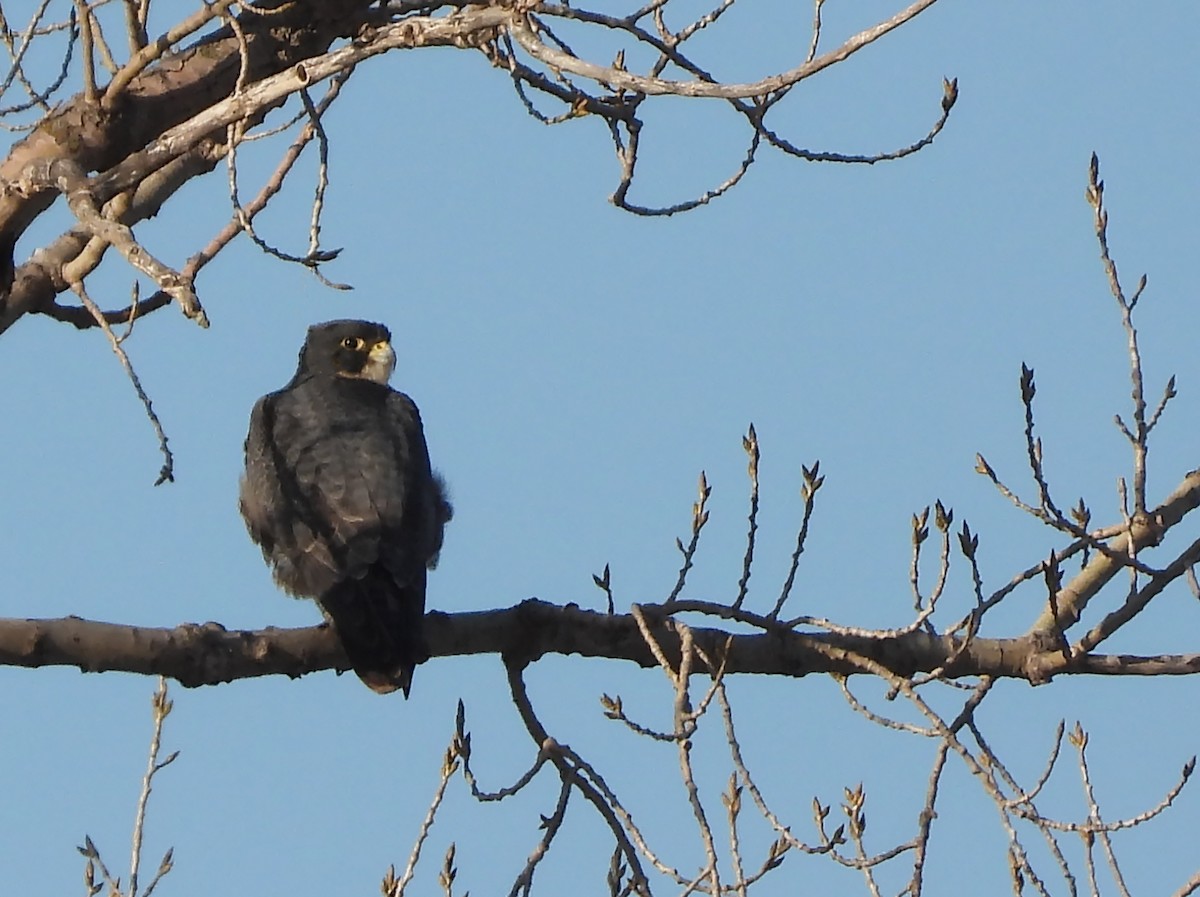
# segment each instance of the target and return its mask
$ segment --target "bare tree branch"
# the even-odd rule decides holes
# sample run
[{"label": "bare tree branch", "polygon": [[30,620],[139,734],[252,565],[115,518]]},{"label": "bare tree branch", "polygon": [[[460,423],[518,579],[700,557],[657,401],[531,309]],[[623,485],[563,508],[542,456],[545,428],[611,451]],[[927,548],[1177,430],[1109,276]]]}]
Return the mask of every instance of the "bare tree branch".
[{"label": "bare tree branch", "polygon": [[[170,629],[112,624],[69,617],[56,619],[0,619],[0,665],[30,667],[75,666],[86,672],[120,671],[167,676],[190,688],[267,675],[300,676],[327,669],[349,669],[334,633],[326,625],[298,629],[228,630],[216,624],[186,624]],[[964,652],[959,638],[918,632],[886,639],[829,635],[736,635],[720,629],[690,628],[696,644],[714,656],[726,656],[726,673],[802,676],[818,673],[854,674],[862,670],[854,663],[831,656],[829,648],[861,654],[902,677],[943,667],[949,678],[984,675],[1029,679],[1028,668],[1040,669],[1041,648],[1035,639],[975,639]],[[531,599],[507,609],[471,613],[427,615],[426,628],[432,657],[490,653],[534,659],[547,654],[576,655],[629,661],[645,668],[658,665],[631,615],[608,615]],[[1191,675],[1200,672],[1200,655],[1086,655],[1054,674],[1129,675]],[[668,661],[677,665],[681,641],[678,632],[653,618],[649,624]]]},{"label": "bare tree branch", "polygon": [[549,46],[538,37],[533,23],[514,16],[505,29],[521,47],[534,58],[556,70],[581,76],[613,89],[648,95],[665,95],[727,99],[747,99],[762,96],[785,89],[843,60],[914,18],[938,0],[918,0],[904,10],[884,22],[863,30],[846,41],[838,48],[788,71],[752,83],[720,84],[709,81],[675,81],[639,76],[613,67],[596,65]]}]

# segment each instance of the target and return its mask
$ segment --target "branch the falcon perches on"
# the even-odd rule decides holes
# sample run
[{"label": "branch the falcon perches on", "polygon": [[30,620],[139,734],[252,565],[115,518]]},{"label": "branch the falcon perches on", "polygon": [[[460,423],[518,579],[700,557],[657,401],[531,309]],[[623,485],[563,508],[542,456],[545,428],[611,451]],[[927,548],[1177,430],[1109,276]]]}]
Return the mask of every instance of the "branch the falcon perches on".
[{"label": "branch the falcon perches on", "polygon": [[415,666],[429,658],[422,631],[427,571],[435,566],[452,509],[442,480],[431,468],[420,415],[413,400],[387,385],[396,361],[389,330],[381,324],[342,319],[310,327],[294,378],[282,389],[262,397],[254,406],[245,447],[245,470],[240,489],[240,508],[251,537],[261,548],[277,583],[293,596],[314,598],[333,624],[354,672],[374,691],[385,694],[400,688],[408,695]]}]

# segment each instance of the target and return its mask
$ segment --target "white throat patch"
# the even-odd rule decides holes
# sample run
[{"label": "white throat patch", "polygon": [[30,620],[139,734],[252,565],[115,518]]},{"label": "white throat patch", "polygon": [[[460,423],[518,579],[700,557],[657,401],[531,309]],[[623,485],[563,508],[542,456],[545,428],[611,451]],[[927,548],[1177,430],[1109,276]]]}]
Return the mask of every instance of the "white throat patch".
[{"label": "white throat patch", "polygon": [[368,359],[362,370],[361,377],[385,386],[388,382],[396,366],[396,354],[389,341],[380,341],[372,346],[369,352]]}]

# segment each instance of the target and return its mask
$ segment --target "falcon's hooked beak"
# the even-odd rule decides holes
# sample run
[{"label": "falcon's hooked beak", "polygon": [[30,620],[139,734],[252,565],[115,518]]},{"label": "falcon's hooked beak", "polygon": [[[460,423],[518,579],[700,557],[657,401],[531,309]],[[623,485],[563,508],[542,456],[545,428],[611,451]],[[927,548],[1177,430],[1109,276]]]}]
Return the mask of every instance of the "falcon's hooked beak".
[{"label": "falcon's hooked beak", "polygon": [[396,354],[390,343],[385,339],[372,345],[369,351],[367,360],[362,369],[361,377],[383,385],[388,383],[396,365]]}]

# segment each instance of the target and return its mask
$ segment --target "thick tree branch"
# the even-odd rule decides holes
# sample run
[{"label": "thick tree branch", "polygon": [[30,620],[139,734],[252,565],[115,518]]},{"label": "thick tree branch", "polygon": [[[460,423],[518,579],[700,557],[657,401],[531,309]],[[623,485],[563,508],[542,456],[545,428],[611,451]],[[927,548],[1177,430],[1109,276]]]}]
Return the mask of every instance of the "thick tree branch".
[{"label": "thick tree branch", "polygon": [[[99,49],[113,78],[103,86],[92,76],[77,95],[51,110],[0,161],[0,234],[15,240],[52,204],[58,191],[11,189],[30,180],[29,171],[66,166],[82,175],[72,195],[88,197],[97,208],[140,186],[173,161],[193,154],[198,145],[219,143],[223,130],[253,125],[294,93],[371,57],[398,50],[443,46],[482,50],[492,64],[511,73],[529,112],[549,124],[589,113],[605,118],[617,147],[623,175],[614,202],[636,214],[671,214],[708,203],[738,182],[752,163],[761,137],[806,159],[873,162],[913,152],[929,143],[940,130],[953,103],[953,84],[948,82],[942,117],[926,137],[899,153],[864,156],[810,153],[792,147],[763,125],[763,115],[798,82],[843,60],[916,17],[937,0],[920,0],[817,58],[811,50],[802,65],[753,83],[722,85],[680,52],[680,45],[716,20],[734,1],[728,0],[678,33],[668,33],[659,7],[622,18],[556,4],[498,2],[477,4],[402,2],[374,10],[372,0],[262,0],[254,5],[214,0],[152,41],[145,33],[145,1],[128,21],[131,57],[122,65],[113,60],[95,17],[87,18],[82,36],[88,72],[93,72],[92,50]],[[655,94],[728,99],[754,129],[750,150],[736,172],[722,184],[689,201],[657,209],[630,204],[625,196],[632,184],[641,125],[635,114],[642,99]],[[74,232],[56,240],[52,251],[40,250],[18,272],[11,293],[0,278],[0,334],[27,312],[41,312],[80,325],[93,319],[77,310],[55,307],[53,297],[71,286],[64,269],[79,253],[86,274],[104,254],[104,236],[123,233],[83,208],[92,239],[85,250]],[[642,76],[625,70],[623,51],[607,66],[580,59],[550,31],[549,21],[564,18],[628,35],[658,52],[658,61]],[[204,320],[186,269],[176,273],[153,263],[150,276],[196,320]],[[527,86],[554,97],[566,106],[559,116],[538,114],[523,92]],[[575,85],[567,74],[577,74],[599,86],[603,95]],[[514,58],[516,43],[545,70],[532,68]],[[669,63],[683,70],[686,80],[668,80],[661,75]],[[144,313],[163,305],[157,295],[134,311]],[[135,312],[108,312],[104,318],[113,322]],[[189,47],[182,43],[211,28]],[[653,29],[639,22],[652,13]],[[116,209],[114,222],[130,224]]]},{"label": "thick tree branch", "polygon": [[356,42],[319,56],[311,57],[215,102],[193,117],[166,131],[140,152],[131,155],[96,179],[95,188],[99,195],[107,196],[125,189],[191,148],[218,129],[261,113],[305,87],[348,69],[369,58],[392,50],[418,47],[466,45],[473,35],[486,34],[511,20],[513,14],[504,8],[468,7],[462,11],[439,17],[409,17],[398,23],[367,32]]},{"label": "thick tree branch", "polygon": [[1194,470],[1188,474],[1162,504],[1147,514],[1140,514],[1132,520],[1132,540],[1129,533],[1121,533],[1106,543],[1107,551],[1097,552],[1080,573],[1073,578],[1056,596],[1055,608],[1045,610],[1032,627],[1031,634],[1064,631],[1076,623],[1087,605],[1105,585],[1127,566],[1122,559],[1147,547],[1158,544],[1164,534],[1200,505],[1200,470]]},{"label": "thick tree branch", "polygon": [[[0,185],[19,183],[31,165],[45,167],[57,160],[71,159],[84,172],[104,172],[121,164],[170,129],[190,119],[232,93],[242,70],[242,50],[250,67],[244,74],[254,82],[291,69],[299,62],[322,53],[360,21],[371,0],[312,0],[303,4],[281,1],[260,3],[260,8],[275,8],[270,16],[250,11],[239,17],[245,42],[241,45],[229,27],[222,28],[165,62],[140,72],[103,108],[80,94],[45,117],[28,137],[14,145],[0,164]],[[67,288],[56,271],[48,271],[49,281],[39,273],[41,258],[22,267],[11,295],[0,298],[0,334],[24,314],[48,305],[47,285],[52,281],[55,294]],[[55,200],[54,190],[27,195],[7,188],[0,193],[0,231],[17,236]],[[181,152],[174,152],[134,177],[88,183],[98,204],[133,186]],[[189,149],[212,134],[190,135]]]},{"label": "thick tree branch", "polygon": [[[19,184],[22,191],[28,193],[53,187],[65,197],[69,208],[85,231],[102,244],[114,246],[126,259],[130,265],[157,283],[161,291],[171,296],[181,307],[187,317],[206,327],[209,323],[192,286],[191,281],[160,261],[138,243],[127,226],[102,214],[84,173],[77,163],[68,158],[59,158],[44,165],[33,165],[26,173],[27,180]],[[69,281],[74,288],[77,281]]]},{"label": "thick tree branch", "polygon": [[[172,677],[190,688],[267,675],[299,676],[326,669],[346,670],[348,665],[332,630],[325,625],[300,629],[228,630],[216,623],[182,625],[171,629],[128,626],[69,617],[57,619],[0,619],[0,666],[75,666],[86,672],[120,671]],[[974,639],[965,647],[960,639],[917,631],[890,638],[816,634],[734,634],[715,628],[690,628],[694,643],[710,657],[725,659],[725,674],[761,674],[799,677],[815,673],[853,674],[862,671],[854,663],[837,661],[840,651],[869,658],[897,675],[905,677],[945,667],[946,678],[986,675],[1002,678],[1030,678],[1028,671],[1043,669],[1046,650],[1036,639]],[[630,661],[646,668],[659,666],[632,615],[611,615],[531,599],[511,608],[459,614],[429,613],[425,630],[433,657],[494,653],[529,663],[549,653]],[[1054,672],[1108,675],[1183,675],[1200,673],[1200,655],[1139,657],[1085,656]],[[678,668],[682,633],[671,618],[656,614],[647,606],[643,615],[653,636],[670,663]]]}]

